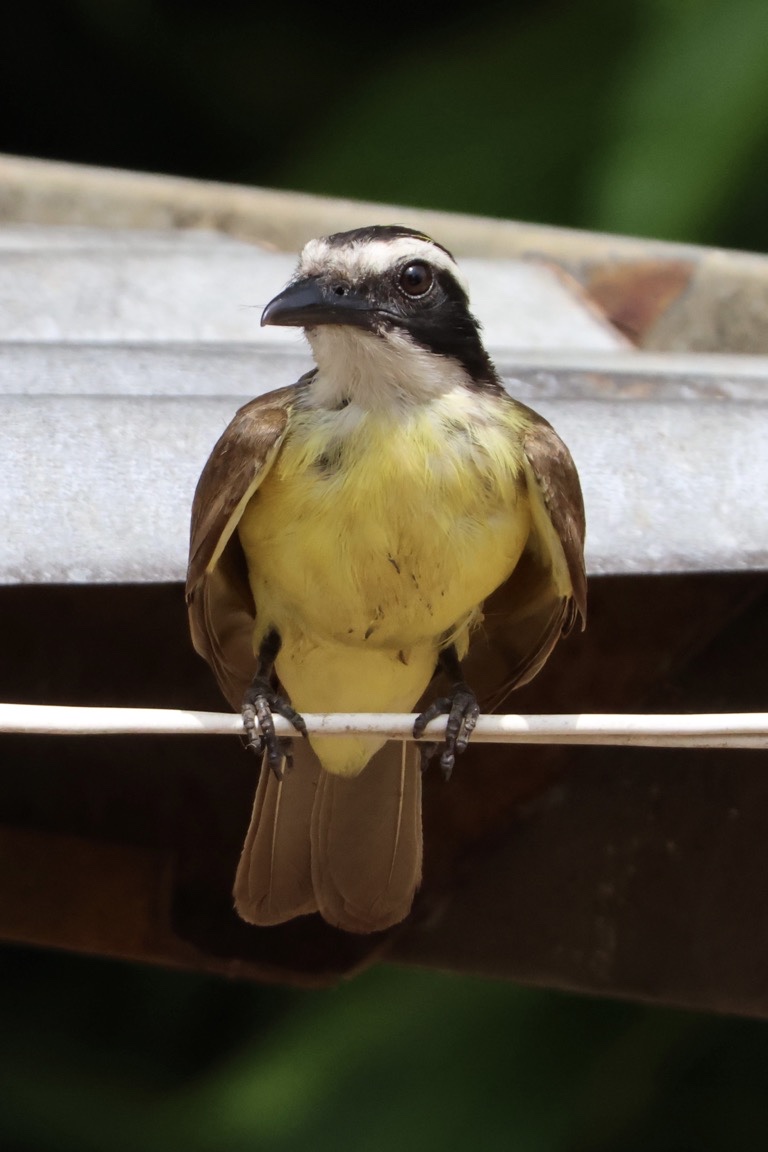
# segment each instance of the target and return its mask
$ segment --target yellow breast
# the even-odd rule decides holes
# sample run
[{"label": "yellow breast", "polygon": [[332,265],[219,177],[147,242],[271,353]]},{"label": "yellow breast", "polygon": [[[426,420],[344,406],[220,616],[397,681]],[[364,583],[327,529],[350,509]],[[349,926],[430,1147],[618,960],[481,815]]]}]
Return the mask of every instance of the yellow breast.
[{"label": "yellow breast", "polygon": [[295,414],[277,461],[247,507],[239,528],[259,612],[288,613],[307,630],[346,645],[406,646],[447,633],[507,577],[516,564],[529,533],[528,502],[521,481],[521,452],[514,428],[471,424],[462,408],[467,402],[462,394],[451,403],[445,398],[402,416],[355,411],[353,406],[334,412],[307,411]]},{"label": "yellow breast", "polygon": [[[497,419],[509,406],[496,403],[490,413],[464,390],[399,414],[360,411],[353,404],[339,411],[300,411],[292,413],[289,432],[272,469],[245,510],[239,528],[257,610],[256,645],[268,627],[277,627],[284,641],[277,669],[297,708],[308,710],[409,710],[427,686],[440,647],[455,641],[460,654],[479,605],[514,570],[530,531],[530,513],[522,475],[520,437],[512,405],[505,424]],[[328,675],[329,649],[344,650],[344,674]]]}]

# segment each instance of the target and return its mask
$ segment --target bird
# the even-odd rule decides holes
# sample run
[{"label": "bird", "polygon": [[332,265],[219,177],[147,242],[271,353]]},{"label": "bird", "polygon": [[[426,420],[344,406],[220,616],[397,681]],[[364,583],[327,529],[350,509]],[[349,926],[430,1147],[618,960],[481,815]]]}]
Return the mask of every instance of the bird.
[{"label": "bird", "polygon": [[[264,309],[260,324],[303,328],[315,365],[294,384],[260,395],[239,409],[211,452],[197,485],[192,510],[186,595],[193,646],[209,663],[230,706],[242,712],[247,743],[262,759],[253,810],[235,880],[234,903],[240,918],[265,927],[314,913],[345,933],[377,933],[400,923],[410,914],[422,874],[422,772],[439,749],[435,742],[390,741],[375,735],[308,735],[302,712],[417,712],[414,737],[437,715],[448,716],[439,764],[447,778],[469,740],[480,710],[492,711],[541,669],[561,636],[586,623],[585,514],[578,474],[567,447],[547,421],[507,392],[483,344],[464,276],[449,250],[418,230],[402,225],[374,225],[312,239],[302,248],[295,277]],[[288,718],[296,738],[278,738],[273,716]]]}]

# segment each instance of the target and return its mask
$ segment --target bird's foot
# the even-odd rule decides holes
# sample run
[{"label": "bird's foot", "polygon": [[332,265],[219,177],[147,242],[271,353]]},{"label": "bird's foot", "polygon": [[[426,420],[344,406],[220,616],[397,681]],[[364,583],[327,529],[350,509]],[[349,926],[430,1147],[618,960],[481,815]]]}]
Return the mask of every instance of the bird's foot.
[{"label": "bird's foot", "polygon": [[274,726],[273,715],[279,715],[288,720],[300,735],[307,737],[307,729],[303,718],[289,703],[286,699],[275,692],[267,679],[256,676],[246,693],[242,707],[242,714],[246,737],[246,745],[260,756],[266,751],[268,765],[278,780],[283,780],[283,762],[288,770],[292,767],[291,738],[278,737]]},{"label": "bird's foot", "polygon": [[[441,715],[448,715],[443,750],[440,757],[440,766],[445,779],[449,780],[455,761],[456,755],[465,751],[480,713],[480,707],[474,693],[462,680],[453,685],[450,696],[441,697],[434,701],[415,721],[413,730],[414,738],[418,739],[423,733],[429,723]],[[439,742],[431,742],[421,745],[421,766],[423,772],[439,748]]]}]

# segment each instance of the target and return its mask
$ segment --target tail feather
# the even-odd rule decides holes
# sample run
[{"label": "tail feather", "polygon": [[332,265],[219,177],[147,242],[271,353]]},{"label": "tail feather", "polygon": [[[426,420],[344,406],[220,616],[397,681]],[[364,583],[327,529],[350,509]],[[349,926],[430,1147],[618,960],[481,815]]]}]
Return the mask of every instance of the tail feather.
[{"label": "tail feather", "polygon": [[312,809],[321,769],[316,756],[304,741],[294,741],[294,765],[279,782],[264,759],[262,766],[251,819],[236,875],[234,890],[235,908],[242,919],[257,925],[272,925],[318,910],[311,879],[310,832]]},{"label": "tail feather", "polygon": [[318,910],[329,923],[351,933],[379,932],[401,921],[409,913],[422,873],[421,778],[416,747],[394,740],[379,750],[358,777],[344,778],[324,771],[308,743],[294,740],[294,767],[280,783],[263,764],[252,816],[235,881],[235,908],[243,919],[258,925],[276,924]]},{"label": "tail feather", "polygon": [[360,775],[353,778],[321,773],[312,814],[312,882],[319,910],[328,922],[349,932],[365,933],[383,930],[407,917],[422,875],[421,775],[415,746],[398,741],[389,742],[375,754]]}]

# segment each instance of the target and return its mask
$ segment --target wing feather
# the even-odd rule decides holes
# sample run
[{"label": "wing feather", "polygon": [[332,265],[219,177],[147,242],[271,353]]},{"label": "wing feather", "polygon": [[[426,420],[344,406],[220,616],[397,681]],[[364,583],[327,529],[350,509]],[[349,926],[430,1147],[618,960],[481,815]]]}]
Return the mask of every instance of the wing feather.
[{"label": "wing feather", "polygon": [[572,628],[578,616],[586,620],[586,577],[584,563],[585,512],[578,475],[569,451],[551,426],[536,413],[518,404],[525,414],[527,429],[523,438],[523,463],[532,516],[532,530],[525,550],[511,577],[484,602],[482,629],[477,633],[463,662],[466,680],[474,687],[484,711],[497,710],[512,690],[532,680],[544,665],[560,637]]},{"label": "wing feather", "polygon": [[[576,613],[581,617],[582,631],[586,624],[587,585],[584,559],[585,511],[579,478],[570,452],[549,423],[531,411],[532,421],[523,441],[529,492],[536,526],[543,550],[548,554],[558,589],[572,598]],[[569,613],[569,623],[575,622],[575,614]],[[564,578],[563,561],[568,579]]]},{"label": "wing feather", "polygon": [[252,648],[252,635],[256,611],[248,581],[247,564],[235,529],[247,504],[273,464],[285,436],[293,404],[301,390],[304,378],[296,385],[266,394],[241,407],[216,444],[199,480],[193,503],[186,591],[191,635],[196,651],[211,664],[222,692],[237,711],[254,674],[255,664]]},{"label": "wing feather", "polygon": [[193,500],[187,585],[187,596],[191,594],[204,576],[214,568],[233,533],[246,504],[270,469],[284,437],[292,405],[298,390],[297,386],[291,386],[259,397],[240,408],[214,447],[200,477]]}]

